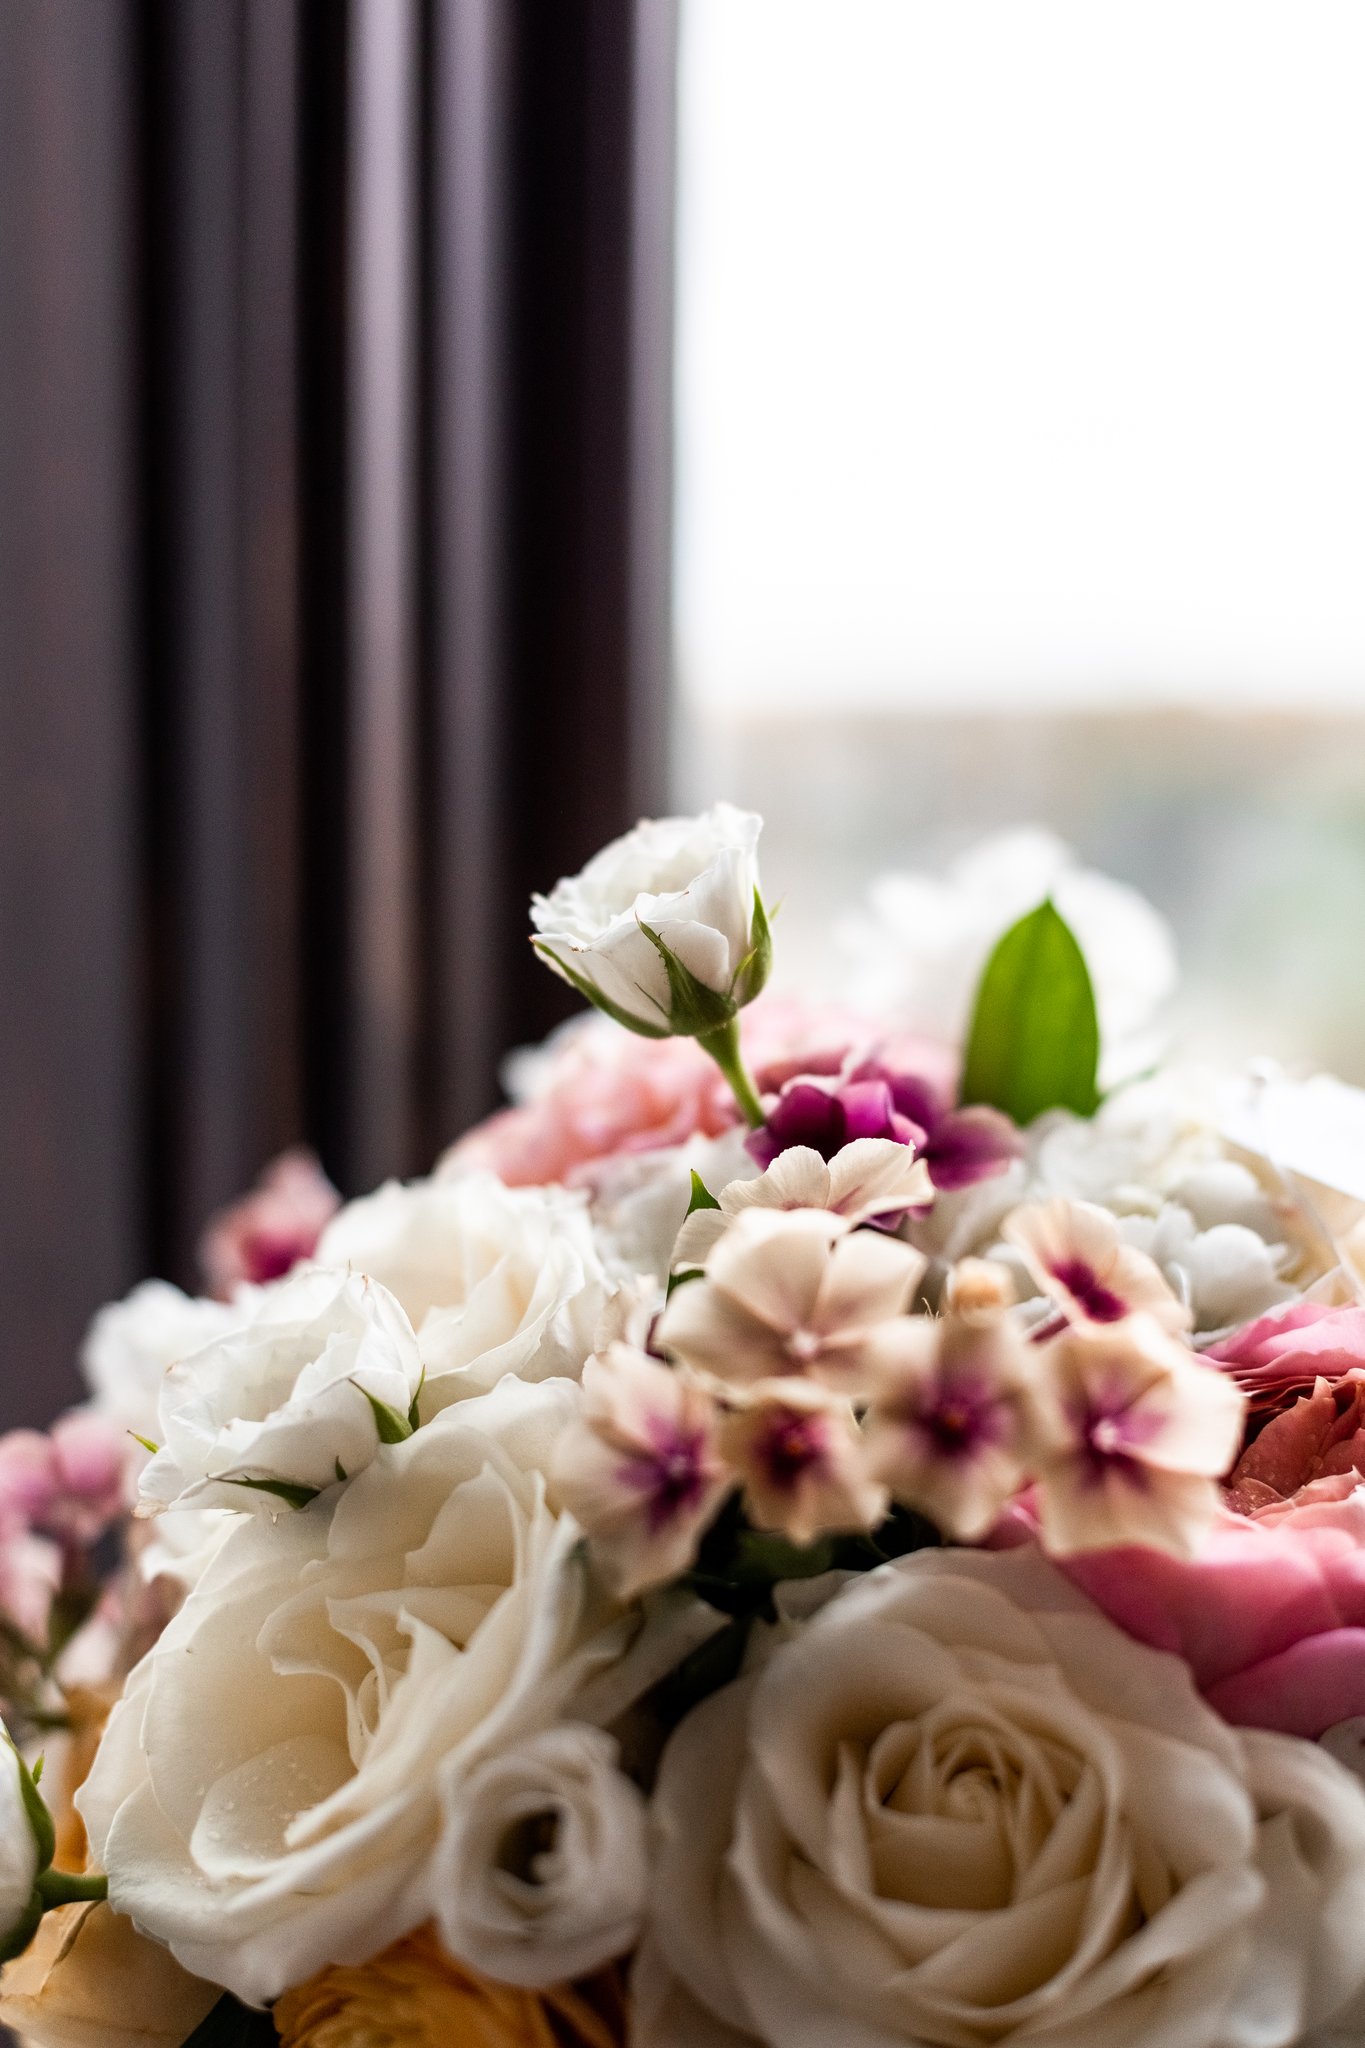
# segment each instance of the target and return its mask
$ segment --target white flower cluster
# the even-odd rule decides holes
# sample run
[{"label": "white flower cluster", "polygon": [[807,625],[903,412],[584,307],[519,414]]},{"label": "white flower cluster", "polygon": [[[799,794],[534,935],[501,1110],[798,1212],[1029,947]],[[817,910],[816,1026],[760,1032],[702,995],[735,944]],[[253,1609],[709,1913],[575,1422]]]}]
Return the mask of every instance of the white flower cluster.
[{"label": "white flower cluster", "polygon": [[[113,1909],[193,1976],[258,2006],[427,1931],[452,1966],[507,1987],[560,1987],[630,1955],[631,2048],[1137,2048],[1271,2048],[1365,2037],[1365,1792],[1341,1728],[1224,1716],[1173,1620],[1161,1647],[1080,1588],[1086,1563],[1141,1554],[1176,1575],[1235,1538],[1223,1485],[1248,1448],[1249,1391],[1222,1356],[1240,1338],[1257,1370],[1277,1314],[1353,1313],[1365,1299],[1365,1189],[1333,1188],[1297,1160],[1282,1098],[1274,1149],[1197,1077],[1132,1082],[1086,1119],[1057,1108],[1017,1131],[997,1098],[958,1103],[955,1080],[971,991],[990,946],[1038,894],[998,851],[938,890],[901,883],[880,892],[884,1013],[857,1027],[756,1005],[770,957],[752,817],[725,807],[640,827],[534,905],[539,947],[554,967],[633,1033],[629,1084],[606,1118],[560,1101],[550,1081],[425,1178],[341,1205],[295,1161],[288,1216],[272,1182],[269,1245],[289,1244],[288,1270],[242,1279],[252,1219],[233,1215],[226,1299],[195,1300],[152,1282],[97,1318],[84,1355],[96,1409],[136,1435],[134,1553],[172,1608],[123,1685],[76,1803]],[[1129,896],[1031,842],[1029,856],[1092,954],[1109,1048],[1148,1027],[1143,995],[1170,978],[1162,926]],[[19,1775],[10,1786],[0,1917],[23,1932],[39,1870]],[[1355,1380],[1337,1363],[1344,1388],[1310,1452],[1355,1513]],[[554,1157],[573,1184],[513,1184],[528,1156]],[[668,1143],[634,1145],[624,1102]],[[734,1107],[715,1111],[708,1057],[733,1089]]]}]

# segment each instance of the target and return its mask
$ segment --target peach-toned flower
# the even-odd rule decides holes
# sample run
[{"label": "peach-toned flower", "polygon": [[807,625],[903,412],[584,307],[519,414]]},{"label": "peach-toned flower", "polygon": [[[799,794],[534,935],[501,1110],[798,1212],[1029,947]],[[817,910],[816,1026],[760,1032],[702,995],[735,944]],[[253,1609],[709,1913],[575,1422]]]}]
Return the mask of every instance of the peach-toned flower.
[{"label": "peach-toned flower", "polygon": [[561,1501],[585,1531],[600,1569],[620,1597],[629,1598],[649,1586],[674,1578],[692,1563],[702,1534],[732,1483],[717,1449],[715,1400],[705,1386],[619,1341],[584,1366],[582,1417],[567,1429],[557,1447],[554,1469]]},{"label": "peach-toned flower", "polygon": [[1045,1203],[1023,1205],[1010,1213],[1002,1227],[1002,1235],[1020,1254],[1040,1290],[1051,1296],[1069,1321],[1107,1327],[1132,1314],[1145,1313],[1170,1331],[1189,1327],[1189,1311],[1176,1297],[1152,1258],[1122,1241],[1115,1216],[1094,1204],[1057,1198]]},{"label": "peach-toned flower", "polygon": [[746,1512],[758,1527],[779,1531],[797,1544],[807,1544],[823,1532],[873,1529],[884,1517],[888,1504],[887,1490],[866,1472],[857,1422],[849,1403],[807,1379],[762,1381],[746,1389],[720,1424],[720,1448],[728,1464],[743,1483]]},{"label": "peach-toned flower", "polygon": [[1227,1376],[1204,1364],[1149,1316],[1134,1316],[1108,1328],[1079,1324],[1038,1350],[1038,1371],[1027,1386],[1043,1547],[1057,1555],[1134,1542],[1188,1555],[1220,1509],[1216,1479],[1228,1470],[1240,1442],[1245,1403]]},{"label": "peach-toned flower", "polygon": [[950,1538],[971,1543],[987,1533],[1023,1482],[1027,1429],[1021,1398],[1026,1376],[1027,1348],[1020,1333],[998,1305],[942,1317],[904,1317],[881,1326],[875,1336],[871,1406],[865,1428],[868,1471],[886,1483],[897,1500],[928,1515]]},{"label": "peach-toned flower", "polygon": [[924,1270],[924,1259],[905,1244],[874,1231],[850,1229],[845,1219],[824,1210],[777,1211],[752,1207],[739,1214],[711,1253],[702,1276],[675,1289],[658,1326],[658,1342],[694,1367],[734,1384],[805,1375],[853,1398],[863,1390],[868,1332],[908,1307]]},{"label": "peach-toned flower", "polygon": [[1296,1401],[1293,1406],[1272,1417],[1243,1454],[1228,1481],[1227,1504],[1238,1512],[1250,1513],[1291,1498],[1322,1477],[1348,1474],[1365,1475],[1365,1370],[1358,1369],[1334,1383],[1320,1377],[1309,1394]]},{"label": "peach-toned flower", "polygon": [[226,1301],[241,1283],[261,1284],[283,1277],[296,1264],[313,1256],[322,1229],[339,1206],[340,1197],[312,1151],[301,1147],[284,1152],[267,1167],[253,1190],[218,1212],[209,1222],[199,1245],[199,1258],[210,1292]]},{"label": "peach-toned flower", "polygon": [[624,2002],[615,1978],[540,1992],[494,1983],[449,1957],[430,1928],[422,1928],[362,1967],[331,1966],[307,1983],[284,1994],[272,2011],[282,2048],[621,2048],[625,2038]]},{"label": "peach-toned flower", "polygon": [[828,1210],[854,1224],[875,1220],[888,1221],[933,1199],[927,1169],[907,1145],[888,1139],[866,1137],[846,1146],[827,1162],[814,1148],[794,1147],[782,1153],[757,1178],[733,1181],[719,1193],[719,1209],[699,1209],[687,1218],[676,1245],[673,1262],[676,1267],[702,1266],[733,1218],[748,1208]]},{"label": "peach-toned flower", "polygon": [[0,1980],[0,2024],[12,2029],[26,2048],[180,2048],[220,1999],[221,1989],[188,1975],[164,1947],[140,1935],[129,1920],[102,1904],[65,1906],[45,1916],[30,1949],[6,1967]]}]

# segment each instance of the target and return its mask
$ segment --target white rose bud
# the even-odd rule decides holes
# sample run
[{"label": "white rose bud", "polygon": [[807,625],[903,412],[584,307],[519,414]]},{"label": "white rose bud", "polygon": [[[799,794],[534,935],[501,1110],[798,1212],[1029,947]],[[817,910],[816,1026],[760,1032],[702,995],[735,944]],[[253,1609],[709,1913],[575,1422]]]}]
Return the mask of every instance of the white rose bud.
[{"label": "white rose bud", "polygon": [[534,942],[543,959],[581,994],[620,1023],[646,1036],[684,1035],[705,1038],[730,1024],[738,1009],[758,994],[770,971],[771,949],[767,920],[759,892],[756,847],[763,820],[723,802],[699,817],[645,821],[598,853],[576,877],[561,880],[550,894],[533,898]]},{"label": "white rose bud", "polygon": [[501,1981],[539,1988],[587,1974],[635,1946],[647,1890],[646,1805],[640,1790],[617,1768],[617,1743],[597,1727],[571,1722],[551,1727],[451,1778],[443,1788],[444,1824],[433,1870],[438,1922],[446,1948],[472,1968]]},{"label": "white rose bud", "polygon": [[258,1293],[235,1327],[169,1370],[162,1383],[159,1420],[164,1442],[140,1477],[142,1512],[174,1507],[235,1509],[277,1515],[287,1506],[297,1507],[371,1463],[381,1443],[401,1441],[411,1434],[422,1371],[417,1341],[403,1308],[384,1286],[362,1275],[311,1266]]},{"label": "white rose bud", "polygon": [[42,1917],[51,1906],[105,1897],[107,1886],[103,1876],[71,1874],[50,1869],[56,1844],[53,1822],[38,1790],[36,1778],[20,1755],[8,1733],[0,1723],[0,1962],[8,1961],[27,1948]]}]

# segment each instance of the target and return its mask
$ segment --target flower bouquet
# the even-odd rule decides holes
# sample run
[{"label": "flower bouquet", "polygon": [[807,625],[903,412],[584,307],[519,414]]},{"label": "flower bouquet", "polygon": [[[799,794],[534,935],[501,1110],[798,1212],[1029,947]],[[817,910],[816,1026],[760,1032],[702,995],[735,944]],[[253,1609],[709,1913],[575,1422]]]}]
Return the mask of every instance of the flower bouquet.
[{"label": "flower bouquet", "polygon": [[97,1317],[84,1351],[92,1399],[49,1431],[0,1440],[0,1937],[0,2020],[36,2048],[451,2048],[986,2048],[1278,2048],[1365,2040],[1365,1097],[1328,1079],[1189,1071],[1153,1055],[1149,1011],[1170,970],[1155,913],[1034,838],[989,847],[945,882],[888,881],[854,931],[869,1006],[820,1007],[767,993],[773,938],[755,863],[760,820],[720,804],[704,817],[643,824],[533,905],[534,945],[594,1008],[514,1066],[514,1104],[459,1141],[427,1178],[341,1204],[313,1160],[293,1154],[207,1233],[204,1299],[152,1281]]}]

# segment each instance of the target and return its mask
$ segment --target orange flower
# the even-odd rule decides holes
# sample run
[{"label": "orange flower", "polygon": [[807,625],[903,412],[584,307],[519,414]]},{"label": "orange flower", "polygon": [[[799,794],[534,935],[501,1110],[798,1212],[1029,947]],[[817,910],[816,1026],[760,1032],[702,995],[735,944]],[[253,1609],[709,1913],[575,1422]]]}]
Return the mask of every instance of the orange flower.
[{"label": "orange flower", "polygon": [[430,1928],[423,1928],[363,1967],[330,1967],[283,1997],[273,2010],[282,2048],[452,2048],[457,2041],[461,2048],[622,2048],[625,2036],[625,2009],[618,1977],[608,1972],[583,1986],[533,1992],[483,1979],[449,1957]]}]

